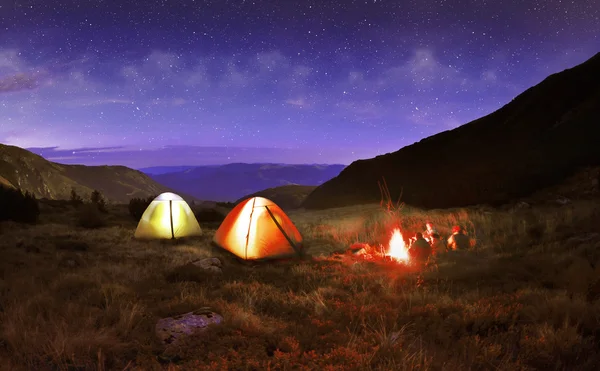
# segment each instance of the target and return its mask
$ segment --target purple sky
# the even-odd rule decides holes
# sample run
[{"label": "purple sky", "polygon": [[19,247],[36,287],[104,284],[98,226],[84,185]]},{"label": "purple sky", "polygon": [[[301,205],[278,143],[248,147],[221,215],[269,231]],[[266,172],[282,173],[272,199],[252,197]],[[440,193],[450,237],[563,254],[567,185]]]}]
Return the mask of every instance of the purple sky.
[{"label": "purple sky", "polygon": [[65,163],[118,164],[134,167],[162,165],[192,165],[246,162],[311,163],[346,163],[396,150],[428,136],[455,127],[492,112],[550,74],[581,63],[600,50],[600,7],[597,0],[558,1],[390,0],[350,1],[150,0],[139,6],[127,5],[128,1],[42,0],[4,0],[0,2],[0,142],[30,148],[52,160]]}]

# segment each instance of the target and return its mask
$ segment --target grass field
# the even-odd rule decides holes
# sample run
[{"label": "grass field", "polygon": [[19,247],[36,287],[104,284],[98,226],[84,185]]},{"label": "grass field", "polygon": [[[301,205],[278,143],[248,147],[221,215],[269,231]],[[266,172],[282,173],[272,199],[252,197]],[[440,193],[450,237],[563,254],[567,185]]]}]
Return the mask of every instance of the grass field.
[{"label": "grass field", "polygon": [[[213,230],[206,226],[204,237],[185,241],[138,241],[132,238],[136,223],[128,216],[126,206],[111,206],[104,228],[86,229],[77,226],[77,217],[71,205],[56,203],[44,206],[39,225],[0,224],[0,370],[293,370],[302,369],[339,370],[469,370],[473,369],[506,370],[593,370],[600,366],[600,233],[600,207],[589,201],[561,206],[509,211],[478,209],[423,211],[406,208],[390,215],[376,205],[310,212],[298,211],[289,213],[303,235],[309,257],[300,260],[254,265],[242,264],[210,246]],[[426,220],[431,220],[446,237],[454,223],[464,224],[477,246],[474,251],[443,255],[436,266],[426,270],[383,261],[366,261],[352,255],[332,256],[330,252],[347,249],[353,242],[387,243],[392,227],[399,226],[405,231],[422,231]],[[155,337],[154,326],[159,318],[187,312],[207,306],[224,316],[224,322],[180,345],[175,359]],[[178,274],[178,267],[190,261],[214,255],[225,261],[222,276]]]}]

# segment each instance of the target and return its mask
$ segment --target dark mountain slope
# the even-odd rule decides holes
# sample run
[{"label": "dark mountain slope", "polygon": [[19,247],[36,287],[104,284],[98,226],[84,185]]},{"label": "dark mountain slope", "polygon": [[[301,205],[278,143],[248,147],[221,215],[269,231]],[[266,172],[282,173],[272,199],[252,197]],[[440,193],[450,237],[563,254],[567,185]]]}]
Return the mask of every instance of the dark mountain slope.
[{"label": "dark mountain slope", "polygon": [[499,204],[530,194],[538,189],[559,183],[581,167],[600,164],[600,52],[587,61],[575,67],[550,76],[539,84],[525,91],[505,106],[489,115],[452,130],[440,133],[392,153],[352,163],[336,177],[318,187],[305,199],[303,206],[307,208],[326,208],[380,201],[380,193],[377,182],[385,177],[393,199],[397,199],[403,189],[402,198],[407,204],[428,208],[460,207],[475,204]]},{"label": "dark mountain slope", "polygon": [[94,189],[99,190],[109,202],[127,202],[134,197],[144,197],[161,193],[170,189],[156,182],[142,172],[121,166],[99,166],[65,165],[51,162],[38,155],[18,147],[0,144],[0,184],[19,188],[24,191],[29,191],[39,198],[58,199],[69,199],[72,187],[81,196],[86,200]]}]

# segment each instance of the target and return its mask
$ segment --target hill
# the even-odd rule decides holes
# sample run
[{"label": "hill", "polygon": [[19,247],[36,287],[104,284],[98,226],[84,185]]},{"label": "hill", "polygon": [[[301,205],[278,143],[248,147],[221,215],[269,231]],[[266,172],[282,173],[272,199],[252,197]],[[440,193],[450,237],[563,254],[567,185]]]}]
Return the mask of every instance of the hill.
[{"label": "hill", "polygon": [[25,191],[29,191],[39,198],[58,199],[68,199],[72,188],[81,196],[87,198],[94,189],[100,191],[107,200],[113,202],[127,202],[134,197],[145,197],[171,190],[160,184],[141,172],[122,166],[99,166],[65,165],[51,162],[38,155],[18,147],[0,144],[0,184],[17,187]]},{"label": "hill", "polygon": [[285,186],[275,187],[266,189],[241,198],[235,201],[236,204],[250,197],[263,197],[269,199],[285,210],[294,209],[299,208],[304,200],[317,186],[287,185]]},{"label": "hill", "polygon": [[185,170],[159,174],[148,174],[154,180],[178,191],[189,194],[199,199],[226,202],[232,202],[244,196],[270,188],[291,185],[317,186],[339,174],[346,165],[316,165],[302,164],[298,165],[280,164],[263,164],[234,163],[225,165],[198,166]]},{"label": "hill", "polygon": [[584,63],[548,77],[536,86],[532,87],[495,112],[452,130],[440,133],[403,148],[398,151],[370,159],[353,162],[336,177],[318,187],[304,200],[303,207],[317,209],[373,202],[382,199],[377,182],[385,178],[393,200],[401,196],[405,203],[419,207],[436,208],[460,207],[477,204],[502,204],[561,182],[582,167],[600,165],[600,148],[596,134],[600,120],[600,52]]}]

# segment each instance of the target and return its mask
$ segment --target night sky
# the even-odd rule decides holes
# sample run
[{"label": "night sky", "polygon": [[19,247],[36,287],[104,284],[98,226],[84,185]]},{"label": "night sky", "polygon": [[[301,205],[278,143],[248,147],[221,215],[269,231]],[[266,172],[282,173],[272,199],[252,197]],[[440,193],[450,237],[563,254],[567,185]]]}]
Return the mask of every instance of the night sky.
[{"label": "night sky", "polygon": [[119,164],[134,167],[161,165],[194,165],[245,162],[312,163],[343,163],[383,154],[490,113],[547,76],[578,64],[600,51],[600,0],[485,1],[481,0],[381,0],[207,1],[178,0],[118,1],[0,0],[0,142],[31,149],[58,163]]}]

